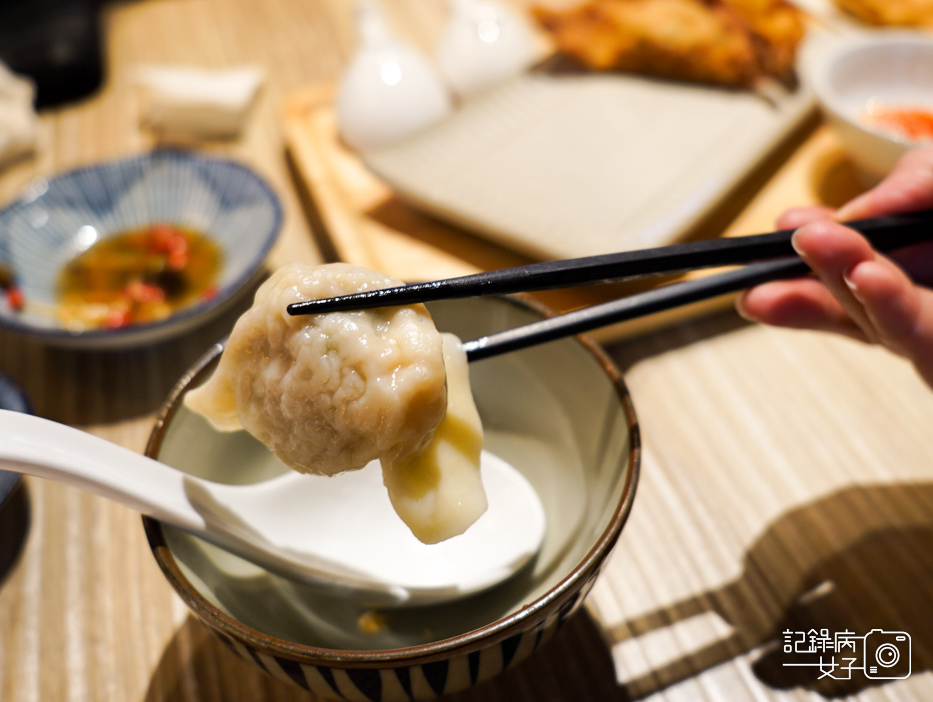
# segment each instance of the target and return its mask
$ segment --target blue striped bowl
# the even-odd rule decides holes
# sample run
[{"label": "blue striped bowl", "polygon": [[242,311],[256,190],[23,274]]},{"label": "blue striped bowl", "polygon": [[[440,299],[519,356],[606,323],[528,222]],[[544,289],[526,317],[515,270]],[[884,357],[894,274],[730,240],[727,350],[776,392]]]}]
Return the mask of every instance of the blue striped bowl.
[{"label": "blue striped bowl", "polygon": [[[237,656],[275,677],[325,698],[380,702],[426,700],[465,690],[510,669],[548,642],[564,621],[581,606],[619,535],[632,506],[641,458],[638,429],[628,392],[618,371],[600,350],[582,339],[566,339],[470,364],[470,379],[485,431],[484,445],[523,473],[541,497],[548,523],[544,543],[534,562],[498,586],[471,597],[439,605],[385,610],[374,615],[364,605],[282,578],[149,517],[142,518],[152,551],[166,578],[198,618]],[[264,446],[244,432],[218,432],[184,406],[184,394],[212,373],[222,349],[219,343],[181,379],[156,422],[146,453],[186,472],[217,480],[242,483],[254,482],[282,469]],[[429,306],[438,328],[468,339],[540,319],[543,311],[514,299],[480,298],[436,303]]]},{"label": "blue striped bowl", "polygon": [[[41,337],[50,344],[102,348],[130,347],[160,341],[188,330],[223,310],[262,273],[264,261],[280,230],[283,212],[278,199],[267,183],[249,168],[231,161],[178,150],[159,150],[127,159],[76,169],[47,180],[37,178],[18,199],[0,211],[0,262],[12,268],[27,304],[21,311],[13,310],[0,293],[0,325]],[[223,260],[216,297],[181,309],[165,320],[113,329],[69,330],[60,324],[56,315],[56,279],[61,268],[83,249],[77,233],[88,225],[102,238],[158,221],[165,221],[188,226],[210,236],[221,248]]]}]

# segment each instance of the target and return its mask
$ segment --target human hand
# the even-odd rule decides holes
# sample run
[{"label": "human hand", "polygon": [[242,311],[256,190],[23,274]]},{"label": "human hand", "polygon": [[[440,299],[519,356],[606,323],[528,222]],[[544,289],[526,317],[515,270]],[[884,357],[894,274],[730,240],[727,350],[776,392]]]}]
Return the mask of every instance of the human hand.
[{"label": "human hand", "polygon": [[862,235],[843,225],[839,221],[929,209],[933,208],[933,148],[913,150],[903,157],[889,175],[875,187],[836,210],[815,206],[795,208],[784,213],[777,222],[779,229],[797,228],[792,240],[795,249],[815,273],[817,277],[767,283],[745,292],[736,303],[739,313],[747,319],[777,326],[834,332],[867,342],[879,344],[911,361],[927,384],[933,387],[933,289],[927,286],[933,285],[933,242],[909,247],[889,258],[878,253]]}]

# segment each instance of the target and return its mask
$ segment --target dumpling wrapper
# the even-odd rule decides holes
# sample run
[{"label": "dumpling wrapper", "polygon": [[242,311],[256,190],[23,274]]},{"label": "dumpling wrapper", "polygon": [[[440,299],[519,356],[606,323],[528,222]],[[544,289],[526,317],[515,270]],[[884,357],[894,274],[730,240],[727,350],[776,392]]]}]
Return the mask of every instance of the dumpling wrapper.
[{"label": "dumpling wrapper", "polygon": [[480,474],[480,456],[483,444],[483,428],[471,391],[467,359],[460,340],[454,335],[444,333],[442,337],[444,342],[444,357],[447,374],[447,409],[428,447],[402,458],[382,458],[383,478],[395,510],[419,540],[425,543],[437,543],[462,533],[487,510],[487,501]]}]

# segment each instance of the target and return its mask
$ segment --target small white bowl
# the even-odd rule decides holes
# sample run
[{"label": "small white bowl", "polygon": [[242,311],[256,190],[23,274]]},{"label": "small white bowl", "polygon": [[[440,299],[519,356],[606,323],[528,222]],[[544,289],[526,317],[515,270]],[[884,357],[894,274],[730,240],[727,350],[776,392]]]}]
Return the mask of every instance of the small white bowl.
[{"label": "small white bowl", "polygon": [[933,139],[913,139],[871,122],[871,110],[880,108],[903,108],[933,111],[933,36],[916,32],[875,30],[870,34],[863,34],[834,41],[814,57],[809,67],[811,81],[822,110],[837,133],[853,162],[867,183],[877,182],[887,174],[899,158],[909,149],[924,145],[933,145]]}]

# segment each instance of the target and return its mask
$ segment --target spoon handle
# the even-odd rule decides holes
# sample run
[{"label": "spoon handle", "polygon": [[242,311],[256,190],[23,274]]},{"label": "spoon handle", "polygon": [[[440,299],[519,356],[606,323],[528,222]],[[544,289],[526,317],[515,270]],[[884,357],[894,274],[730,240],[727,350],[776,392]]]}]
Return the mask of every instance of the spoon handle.
[{"label": "spoon handle", "polygon": [[[188,475],[167,465],[77,429],[35,416],[0,409],[0,468],[66,484],[91,492],[178,527],[279,573],[307,579],[313,584],[328,582],[328,573],[340,571],[326,559],[277,552],[255,535],[248,525],[240,525],[222,499],[231,494],[223,485]],[[364,586],[373,587],[368,580],[362,580]],[[353,583],[354,574],[344,575]]]},{"label": "spoon handle", "polygon": [[140,454],[80,430],[36,416],[0,409],[0,467],[11,471],[53,480],[89,491],[161,520],[192,531],[203,531],[205,520],[192,506],[186,495],[186,487],[201,481]]}]

